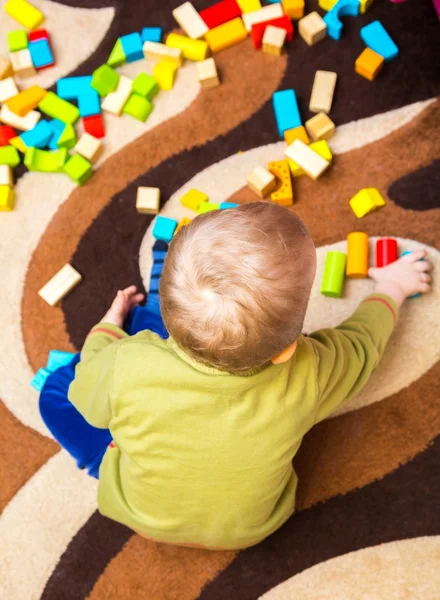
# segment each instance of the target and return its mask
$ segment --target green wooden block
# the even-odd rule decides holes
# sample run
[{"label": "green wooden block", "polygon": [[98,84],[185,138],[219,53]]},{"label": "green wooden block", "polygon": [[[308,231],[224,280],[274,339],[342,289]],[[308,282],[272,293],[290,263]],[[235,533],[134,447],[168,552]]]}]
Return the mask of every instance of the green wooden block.
[{"label": "green wooden block", "polygon": [[126,56],[120,38],[119,38],[116,43],[107,61],[107,64],[112,67],[116,67],[120,66],[126,62]]},{"label": "green wooden block", "polygon": [[133,117],[142,122],[145,122],[149,115],[153,111],[153,106],[150,101],[136,94],[132,94],[129,98],[123,108],[123,113],[127,114]]},{"label": "green wooden block", "polygon": [[26,150],[24,159],[24,163],[30,171],[47,172],[55,173],[63,171],[63,167],[66,161],[68,153],[67,154],[67,149],[62,149],[55,151],[47,151],[31,147]]},{"label": "green wooden block", "polygon": [[82,185],[88,181],[92,177],[93,173],[93,169],[91,163],[84,158],[80,154],[76,154],[71,156],[64,166],[64,170],[67,175],[74,181],[79,185]]},{"label": "green wooden block", "polygon": [[197,212],[200,214],[220,209],[220,205],[218,204],[213,203],[209,202],[204,202],[199,205]]},{"label": "green wooden block", "polygon": [[54,92],[48,92],[38,106],[42,112],[53,118],[68,124],[73,124],[79,119],[79,110],[77,107],[63,99],[59,98]]},{"label": "green wooden block", "polygon": [[159,90],[158,85],[155,79],[150,75],[146,73],[140,73],[134,78],[132,88],[133,92],[145,98],[150,101],[155,97]]},{"label": "green wooden block", "polygon": [[94,71],[92,79],[91,86],[97,91],[100,96],[105,96],[114,91],[117,87],[120,77],[118,73],[110,66],[106,64],[104,64]]},{"label": "green wooden block", "polygon": [[0,147],[0,165],[7,165],[13,168],[17,166],[20,162],[20,157],[18,151],[15,147],[10,145],[5,145],[7,146]]},{"label": "green wooden block", "polygon": [[58,148],[62,148],[71,149],[76,145],[77,141],[76,133],[74,128],[71,124],[67,124],[59,138],[57,142]]},{"label": "green wooden block", "polygon": [[11,31],[7,34],[8,47],[10,52],[14,52],[28,48],[28,37],[26,31],[22,30],[15,30]]}]

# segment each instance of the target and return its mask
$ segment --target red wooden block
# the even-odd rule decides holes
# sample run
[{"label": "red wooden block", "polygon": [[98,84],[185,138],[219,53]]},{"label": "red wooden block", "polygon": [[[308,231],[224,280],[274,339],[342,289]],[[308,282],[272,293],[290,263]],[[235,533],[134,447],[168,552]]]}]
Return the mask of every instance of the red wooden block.
[{"label": "red wooden block", "polygon": [[292,41],[294,31],[292,22],[288,16],[284,14],[284,16],[274,19],[270,20],[260,23],[252,25],[251,35],[255,49],[261,49],[262,41],[266,27],[269,25],[275,26],[286,30],[287,34],[286,37],[286,41],[288,42]]},{"label": "red wooden block", "polygon": [[397,240],[390,238],[383,238],[376,241],[376,267],[381,268],[390,264],[397,261],[398,255],[398,251]]},{"label": "red wooden block", "polygon": [[84,126],[84,131],[92,135],[97,138],[101,138],[105,137],[105,132],[104,123],[101,114],[95,115],[82,118],[83,128]]},{"label": "red wooden block", "polygon": [[9,145],[9,140],[13,138],[17,135],[12,127],[3,125],[0,125],[0,147],[3,146]]},{"label": "red wooden block", "polygon": [[39,30],[32,31],[28,33],[28,37],[29,41],[35,41],[41,39],[47,39],[50,43],[50,40],[49,35],[45,29],[37,29]]},{"label": "red wooden block", "polygon": [[200,15],[208,27],[212,29],[228,21],[241,16],[242,12],[236,0],[223,0],[206,9],[200,11]]}]

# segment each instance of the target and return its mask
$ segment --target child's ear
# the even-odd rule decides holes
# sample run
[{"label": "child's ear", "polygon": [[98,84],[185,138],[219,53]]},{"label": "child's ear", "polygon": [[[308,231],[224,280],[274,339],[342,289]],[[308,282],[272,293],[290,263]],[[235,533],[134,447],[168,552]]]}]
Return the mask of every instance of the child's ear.
[{"label": "child's ear", "polygon": [[287,362],[293,355],[295,351],[297,346],[297,342],[296,341],[290,345],[280,353],[274,357],[272,358],[271,362],[274,364],[281,364]]}]

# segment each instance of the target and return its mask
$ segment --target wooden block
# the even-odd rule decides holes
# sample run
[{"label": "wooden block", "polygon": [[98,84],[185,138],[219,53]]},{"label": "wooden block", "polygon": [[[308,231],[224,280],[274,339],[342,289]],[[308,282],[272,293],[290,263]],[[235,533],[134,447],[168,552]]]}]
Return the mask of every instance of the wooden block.
[{"label": "wooden block", "polygon": [[313,141],[323,140],[328,139],[332,137],[335,131],[335,125],[331,119],[322,111],[315,116],[308,120],[305,124],[305,126],[309,135]]},{"label": "wooden block", "polygon": [[93,136],[86,132],[81,135],[81,136],[74,148],[74,152],[78,153],[92,163],[96,161],[101,153],[103,149],[103,145],[101,141]]},{"label": "wooden block", "polygon": [[41,115],[38,111],[31,111],[24,117],[20,117],[11,111],[9,109],[6,104],[3,104],[0,110],[0,122],[1,122],[14,128],[24,131],[31,129],[35,126],[40,119]]},{"label": "wooden block", "polygon": [[306,144],[310,144],[310,140],[304,127],[305,126],[300,126],[284,131],[284,138],[288,145],[292,144],[295,139],[299,139]]},{"label": "wooden block", "polygon": [[174,234],[175,236],[179,231],[179,230],[188,225],[191,223],[191,219],[184,217],[179,222]]},{"label": "wooden block", "polygon": [[172,48],[176,48],[181,50],[185,59],[196,61],[201,61],[206,59],[209,54],[209,48],[207,42],[204,40],[200,40],[192,39],[186,36],[175,33],[170,33],[166,40],[166,46]]},{"label": "wooden block", "polygon": [[371,81],[374,80],[381,70],[384,64],[384,58],[380,55],[369,48],[365,48],[365,49],[357,59],[355,63],[355,72],[360,75]]},{"label": "wooden block", "polygon": [[1,56],[0,57],[0,80],[2,80],[9,77],[13,75],[13,71],[11,63],[5,58]]},{"label": "wooden block", "polygon": [[243,24],[242,19],[238,17],[219,26],[212,29],[205,34],[205,39],[208,43],[211,52],[215,53],[232,46],[247,38],[247,32]]},{"label": "wooden block", "polygon": [[259,197],[264,198],[270,194],[275,188],[277,184],[275,176],[266,169],[262,167],[256,167],[252,172],[247,179],[247,184]]},{"label": "wooden block", "polygon": [[369,9],[372,4],[374,0],[360,0],[360,14],[365,14],[365,12]]},{"label": "wooden block", "polygon": [[350,206],[357,217],[361,218],[367,214],[386,204],[379,191],[375,188],[362,188],[349,202]]},{"label": "wooden block", "polygon": [[304,14],[304,7],[305,3],[304,0],[282,0],[282,6],[284,13],[290,17],[291,19],[298,20],[302,18]]},{"label": "wooden block", "polygon": [[273,19],[284,16],[283,9],[279,3],[275,3],[264,7],[258,10],[242,15],[244,25],[247,31],[251,31],[252,25]]},{"label": "wooden block", "polygon": [[0,81],[0,102],[4,102],[10,98],[16,96],[19,92],[13,77],[9,77]]},{"label": "wooden block", "polygon": [[7,185],[0,185],[0,212],[11,212],[14,208],[15,196],[14,187]]},{"label": "wooden block", "polygon": [[309,106],[309,110],[316,113],[321,112],[327,113],[330,112],[337,78],[337,74],[333,72],[317,70],[315,76]]},{"label": "wooden block", "polygon": [[144,187],[140,186],[137,190],[136,208],[139,213],[144,214],[158,214],[160,206],[160,189],[152,187]]},{"label": "wooden block", "polygon": [[180,26],[191,39],[198,39],[204,36],[204,35],[209,29],[194,7],[190,2],[186,2],[172,11],[173,16]]},{"label": "wooden block", "polygon": [[82,281],[82,277],[70,264],[66,264],[59,270],[45,286],[39,290],[38,295],[51,306],[55,305],[77,285]]},{"label": "wooden block", "polygon": [[173,48],[161,43],[146,41],[143,45],[143,49],[145,58],[152,60],[168,60],[175,63],[178,67],[182,66],[183,62],[183,54],[181,48]]},{"label": "wooden block", "polygon": [[10,57],[12,66],[14,73],[20,77],[24,78],[29,77],[36,75],[36,70],[33,64],[31,54],[29,49],[24,49],[19,51],[11,53]]},{"label": "wooden block", "polygon": [[271,194],[271,200],[276,203],[282,206],[288,206],[293,204],[293,192],[289,165],[287,160],[269,162],[268,169],[280,182],[277,189]]},{"label": "wooden block", "polygon": [[[309,147],[312,150],[318,154],[327,161],[331,164],[333,157],[331,151],[326,140],[321,140],[316,142],[312,142]],[[296,163],[292,160],[288,159],[289,166],[291,173],[293,177],[298,177],[306,174],[304,170]]]},{"label": "wooden block", "polygon": [[279,56],[282,54],[283,48],[286,38],[286,30],[275,26],[270,25],[266,29],[263,38],[262,42],[262,46],[263,52],[277,56]]},{"label": "wooden block", "polygon": [[178,69],[177,64],[168,60],[161,60],[154,66],[153,71],[153,76],[161,90],[169,90],[173,88],[176,72]]},{"label": "wooden block", "polygon": [[9,165],[1,164],[0,165],[0,185],[3,185],[12,187],[13,185],[13,174],[12,169]]},{"label": "wooden block", "polygon": [[182,205],[195,211],[197,211],[199,206],[203,203],[209,201],[209,196],[203,192],[199,190],[195,189],[191,189],[181,197],[180,201],[181,201]]},{"label": "wooden block", "polygon": [[259,0],[237,0],[237,2],[241,10],[244,14],[256,11],[262,8],[261,1]]},{"label": "wooden block", "polygon": [[109,112],[117,116],[121,114],[122,110],[130,95],[132,90],[132,80],[122,75],[121,74],[117,87],[115,91],[107,95],[103,100],[100,107],[105,111]]},{"label": "wooden block", "polygon": [[298,24],[298,30],[299,34],[310,47],[327,36],[327,25],[319,14],[315,11],[310,13],[301,19]]},{"label": "wooden block", "polygon": [[29,112],[37,107],[41,100],[46,96],[47,92],[42,88],[35,85],[22,91],[15,96],[8,99],[6,103],[10,110],[18,115],[23,117]]},{"label": "wooden block", "polygon": [[197,66],[199,81],[202,88],[209,88],[218,86],[220,83],[215,61],[212,57],[197,63]]},{"label": "wooden block", "polygon": [[286,150],[285,153],[287,157],[296,163],[305,171],[307,175],[316,180],[321,176],[330,165],[330,162],[323,158],[300,140],[296,139]]}]

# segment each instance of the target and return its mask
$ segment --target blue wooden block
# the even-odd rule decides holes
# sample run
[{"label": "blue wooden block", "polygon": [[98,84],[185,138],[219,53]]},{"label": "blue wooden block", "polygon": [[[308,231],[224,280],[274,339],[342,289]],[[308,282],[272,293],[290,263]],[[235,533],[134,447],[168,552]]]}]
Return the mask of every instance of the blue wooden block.
[{"label": "blue wooden block", "polygon": [[384,27],[383,26],[380,21],[377,20],[365,26],[360,29],[360,36],[363,41],[369,48],[382,56],[386,62],[398,56],[399,50]]},{"label": "blue wooden block", "polygon": [[176,220],[170,219],[166,217],[157,216],[153,230],[153,235],[156,239],[165,241],[169,243],[173,236],[175,230],[178,224]]},{"label": "blue wooden block", "polygon": [[289,89],[276,92],[273,95],[272,100],[279,136],[284,139],[284,133],[286,130],[298,127],[302,125],[295,92],[293,89]]},{"label": "blue wooden block", "polygon": [[48,371],[52,372],[63,366],[68,365],[72,360],[75,356],[75,354],[70,352],[66,352],[57,350],[51,350],[49,353],[46,368]]},{"label": "blue wooden block", "polygon": [[53,132],[47,121],[41,120],[31,129],[22,133],[20,137],[28,148],[30,147],[34,147],[42,149],[47,147],[53,135]]},{"label": "blue wooden block", "polygon": [[126,57],[127,62],[133,62],[144,58],[143,49],[143,44],[141,36],[138,32],[135,32],[130,34],[119,37],[121,42],[123,50]]},{"label": "blue wooden block", "polygon": [[101,113],[101,109],[100,98],[99,94],[92,87],[86,92],[81,93],[78,97],[78,106],[81,117],[93,116]]},{"label": "blue wooden block", "polygon": [[324,17],[323,19],[327,26],[327,35],[334,40],[339,40],[341,36],[343,25],[340,19],[346,16],[359,16],[360,4],[359,0],[339,0],[333,7]]},{"label": "blue wooden block", "polygon": [[160,43],[162,38],[162,28],[158,27],[145,27],[144,29],[143,27],[141,34],[142,42],[148,41]]},{"label": "blue wooden block", "polygon": [[267,0],[268,3],[272,4],[277,3],[281,3],[281,0]]},{"label": "blue wooden block", "polygon": [[47,379],[51,373],[50,371],[44,368],[40,368],[30,382],[31,386],[35,388],[37,391],[41,392],[45,383]]},{"label": "blue wooden block", "polygon": [[67,100],[77,99],[79,95],[90,90],[94,90],[91,87],[92,76],[79,76],[77,77],[70,77],[62,78],[57,81],[57,95],[61,98]]},{"label": "blue wooden block", "polygon": [[230,202],[225,202],[220,204],[220,209],[224,209],[235,208],[239,206],[239,204]]},{"label": "blue wooden block", "polygon": [[[421,296],[421,293],[418,293],[408,297],[408,299],[412,299],[417,298]],[[406,255],[411,254],[414,252],[410,250],[407,250],[403,252],[401,256],[403,256],[402,257]],[[424,258],[422,258],[418,260],[420,261],[421,259],[423,262]]]},{"label": "blue wooden block", "polygon": [[58,140],[67,125],[61,121],[57,119],[53,119],[47,123],[50,128],[52,132],[52,136],[50,140],[48,145],[49,149],[54,150],[58,150]]},{"label": "blue wooden block", "polygon": [[37,68],[45,67],[54,64],[54,59],[53,54],[49,43],[46,38],[42,38],[28,43],[28,48],[31,55],[33,65]]}]

